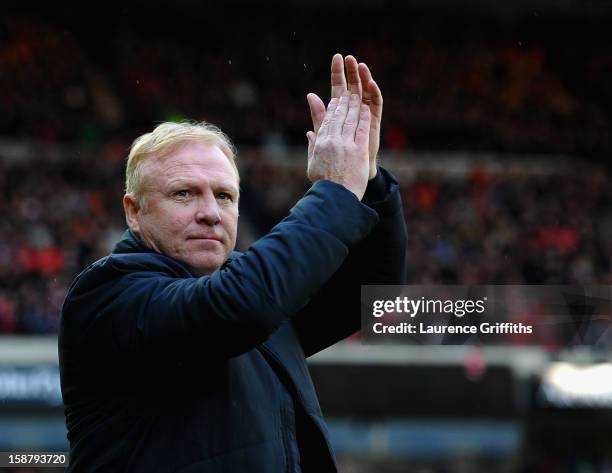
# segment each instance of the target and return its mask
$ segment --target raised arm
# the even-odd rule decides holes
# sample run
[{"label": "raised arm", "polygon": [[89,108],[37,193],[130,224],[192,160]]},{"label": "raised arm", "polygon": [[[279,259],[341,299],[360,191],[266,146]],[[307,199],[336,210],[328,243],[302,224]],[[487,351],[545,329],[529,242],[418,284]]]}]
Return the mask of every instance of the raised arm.
[{"label": "raised arm", "polygon": [[406,261],[406,246],[407,232],[398,184],[394,177],[380,166],[376,179],[371,180],[363,200],[373,210],[379,215],[379,222],[369,234],[351,249],[347,258],[332,277],[306,306],[302,308],[293,321],[306,356],[310,356],[351,335],[360,329],[360,315],[361,285],[400,285],[405,283]]},{"label": "raised arm", "polygon": [[[376,161],[380,140],[380,129],[383,101],[380,89],[374,80],[366,64],[357,62],[353,56],[347,56],[344,60],[339,53],[332,58],[331,71],[331,94],[333,98],[347,90],[359,95],[364,103],[370,105],[371,119],[369,134],[369,183],[362,202],[378,213],[380,221],[371,233],[350,251],[349,256],[335,274],[306,306],[299,313],[293,321],[306,356],[314,354],[355,333],[360,327],[360,285],[403,284],[406,270],[406,244],[407,232],[397,180],[387,171],[377,166]],[[325,109],[320,98],[312,93],[307,95],[314,130],[308,133],[309,149],[320,128]]]}]

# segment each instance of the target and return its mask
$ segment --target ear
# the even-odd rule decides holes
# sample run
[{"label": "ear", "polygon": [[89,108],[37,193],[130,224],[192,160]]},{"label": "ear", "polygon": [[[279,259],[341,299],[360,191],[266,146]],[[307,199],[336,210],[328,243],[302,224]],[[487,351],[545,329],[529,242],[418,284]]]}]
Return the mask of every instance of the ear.
[{"label": "ear", "polygon": [[135,233],[140,233],[140,228],[137,216],[140,210],[138,199],[134,195],[130,194],[125,194],[123,200],[123,204],[126,220],[126,222],[131,231]]}]

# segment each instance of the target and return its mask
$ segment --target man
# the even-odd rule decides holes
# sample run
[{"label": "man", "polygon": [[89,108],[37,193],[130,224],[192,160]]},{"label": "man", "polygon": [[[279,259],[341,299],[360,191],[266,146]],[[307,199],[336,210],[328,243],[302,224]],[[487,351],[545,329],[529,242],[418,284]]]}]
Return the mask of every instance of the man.
[{"label": "man", "polygon": [[[314,185],[279,224],[242,254],[234,252],[238,216],[239,180],[229,140],[215,127],[202,124],[163,124],[134,142],[128,158],[124,207],[129,229],[111,254],[84,270],[71,285],[63,307],[59,341],[61,379],[71,451],[69,472],[244,472],[261,473],[337,471],[327,432],[305,359],[357,331],[360,323],[360,284],[402,284],[406,233],[396,180],[376,164],[383,98],[365,65],[336,54],[332,61],[332,99],[327,109],[315,94],[307,95],[315,130],[308,133],[308,176]],[[344,61],[349,82],[344,81]]]}]

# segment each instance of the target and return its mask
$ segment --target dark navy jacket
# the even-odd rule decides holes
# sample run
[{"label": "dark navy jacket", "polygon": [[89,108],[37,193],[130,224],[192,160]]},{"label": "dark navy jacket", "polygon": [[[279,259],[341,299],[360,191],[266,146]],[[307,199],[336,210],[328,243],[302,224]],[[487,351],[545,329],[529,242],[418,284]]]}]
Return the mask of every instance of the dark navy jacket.
[{"label": "dark navy jacket", "polygon": [[231,473],[330,472],[337,470],[317,398],[306,364],[306,358],[357,331],[360,325],[360,284],[402,284],[404,272],[406,232],[397,182],[381,167],[376,178],[370,182],[363,203],[343,187],[328,181],[318,181],[292,209],[290,215],[242,254],[236,252],[212,276],[194,277],[182,263],[152,251],[129,230],[111,254],[85,269],[70,287],[62,311],[59,339],[60,373],[70,448],[70,472],[193,472]]}]

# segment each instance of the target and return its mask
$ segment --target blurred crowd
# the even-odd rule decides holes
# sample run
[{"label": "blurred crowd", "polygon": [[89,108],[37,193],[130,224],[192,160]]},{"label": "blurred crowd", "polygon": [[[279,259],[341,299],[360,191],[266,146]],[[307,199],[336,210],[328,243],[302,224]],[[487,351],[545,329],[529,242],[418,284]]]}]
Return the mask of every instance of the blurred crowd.
[{"label": "blurred crowd", "polygon": [[[538,36],[528,20],[505,24],[466,18],[465,24],[424,15],[405,18],[405,24],[378,8],[368,13],[370,22],[377,25],[361,37],[353,36],[343,22],[314,23],[313,12],[298,8],[280,25],[261,8],[233,18],[231,26],[221,25],[214,16],[176,10],[168,19],[159,14],[146,22],[134,22],[135,14],[121,10],[110,21],[93,23],[55,13],[37,16],[13,10],[0,20],[0,284],[0,333],[54,333],[64,293],[75,275],[88,264],[108,253],[125,228],[121,205],[124,159],[132,139],[159,121],[185,118],[206,120],[221,125],[241,149],[251,149],[240,157],[242,184],[240,243],[242,249],[281,219],[306,188],[303,164],[282,159],[304,145],[310,119],[304,97],[309,90],[327,98],[329,57],[337,51],[353,53],[369,64],[385,96],[382,149],[392,154],[400,169],[406,151],[447,150],[538,152],[573,155],[576,169],[581,170],[584,157],[594,161],[612,151],[609,132],[612,107],[612,84],[603,79],[612,69],[612,46],[576,41],[570,51],[561,50],[563,23]],[[409,234],[408,281],[414,284],[439,283],[612,284],[612,220],[609,173],[601,163],[598,171],[536,175],[519,171],[493,173],[478,164],[461,177],[425,171],[402,178]],[[29,149],[21,160],[19,145]]]},{"label": "blurred crowd", "polygon": [[483,167],[475,166],[465,179],[447,179],[439,175],[422,175],[411,185],[405,188],[406,217],[409,230],[409,280],[415,284],[612,284],[612,195],[610,191],[611,179],[607,173],[581,173],[571,174],[552,172],[546,175],[530,175],[517,170],[496,174],[488,173]]},{"label": "blurred crowd", "polygon": [[[407,274],[410,284],[612,284],[612,220],[611,179],[607,174],[590,173],[534,175],[519,171],[490,172],[484,165],[473,165],[471,171],[463,177],[421,171],[406,177],[399,167],[396,172],[403,184],[403,197],[409,233]],[[0,213],[4,216],[0,222],[0,333],[51,333],[57,330],[57,318],[66,289],[76,274],[92,262],[108,253],[125,228],[121,204],[123,180],[123,162],[116,157],[127,143],[79,154],[68,149],[58,151],[51,145],[41,145],[34,160],[0,161]],[[242,176],[241,217],[238,248],[243,249],[281,220],[308,187],[302,162],[296,160],[279,164],[260,151],[246,152],[238,156]],[[392,167],[409,157],[401,155],[389,160]]]},{"label": "blurred crowd", "polygon": [[[149,11],[145,22],[137,9],[110,13],[99,12],[101,21],[94,23],[86,16],[62,14],[62,9],[32,14],[13,12],[0,20],[0,128],[6,134],[58,141],[101,142],[118,133],[130,136],[149,127],[150,123],[180,116],[220,123],[239,144],[276,147],[304,145],[309,118],[305,104],[305,93],[313,90],[327,97],[329,60],[334,52],[351,53],[369,64],[385,96],[383,146],[387,149],[458,149],[545,152],[599,156],[612,151],[610,133],[612,102],[612,48],[608,39],[597,35],[597,25],[556,17],[552,12],[531,11],[513,21],[479,15],[469,11],[454,17],[435,8],[431,13],[396,10],[392,16],[383,8],[360,9],[369,27],[358,35],[351,34],[352,23],[330,7],[328,21],[320,22],[310,8],[297,6],[280,21],[262,8],[250,10],[242,3],[229,25],[218,21],[220,12],[214,10],[167,8],[163,12]],[[566,34],[573,29],[582,31],[580,37]]]}]

